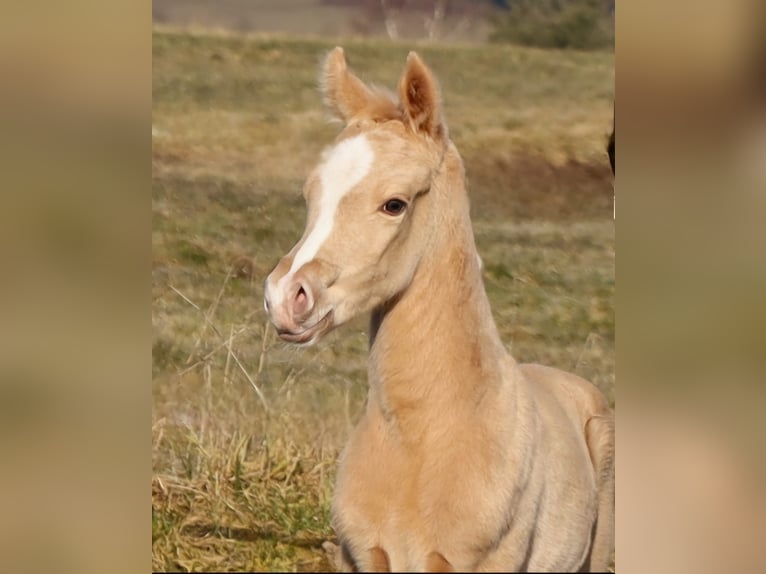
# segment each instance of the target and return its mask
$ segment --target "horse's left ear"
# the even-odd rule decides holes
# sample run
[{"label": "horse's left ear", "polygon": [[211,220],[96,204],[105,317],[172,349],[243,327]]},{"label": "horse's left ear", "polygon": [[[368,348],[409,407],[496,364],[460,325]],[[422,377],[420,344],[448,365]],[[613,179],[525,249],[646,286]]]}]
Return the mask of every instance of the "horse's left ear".
[{"label": "horse's left ear", "polygon": [[410,52],[407,58],[405,69],[399,84],[399,96],[404,112],[405,118],[416,132],[425,134],[435,139],[440,139],[446,135],[446,127],[443,122],[441,110],[441,101],[438,84],[434,76],[415,52]]}]

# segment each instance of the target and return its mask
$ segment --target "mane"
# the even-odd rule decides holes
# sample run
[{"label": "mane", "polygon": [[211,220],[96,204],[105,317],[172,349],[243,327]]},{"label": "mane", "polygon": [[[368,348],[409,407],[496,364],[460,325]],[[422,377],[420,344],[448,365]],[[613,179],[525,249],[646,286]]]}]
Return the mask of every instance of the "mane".
[{"label": "mane", "polygon": [[403,112],[402,107],[398,99],[391,90],[385,87],[372,84],[369,86],[372,96],[368,105],[362,113],[364,117],[368,119],[381,121],[390,120],[399,120],[403,119]]},{"label": "mane", "polygon": [[[404,120],[403,109],[398,97],[388,88],[374,84],[364,84],[365,95],[363,108],[354,115],[358,118],[375,121],[398,120]],[[327,86],[332,76],[325,71],[318,78],[318,89],[321,95],[325,109],[329,111],[326,118],[331,122],[347,122],[332,111],[337,108],[339,103],[334,93]]]}]

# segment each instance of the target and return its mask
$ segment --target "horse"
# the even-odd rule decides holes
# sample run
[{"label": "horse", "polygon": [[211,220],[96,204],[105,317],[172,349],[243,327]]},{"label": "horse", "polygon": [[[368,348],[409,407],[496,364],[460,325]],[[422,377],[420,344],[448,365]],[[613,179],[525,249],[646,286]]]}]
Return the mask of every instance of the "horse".
[{"label": "horse", "polygon": [[578,376],[550,367],[518,363],[506,352],[493,319],[472,230],[463,162],[447,131],[437,79],[417,54],[409,52],[397,93],[363,83],[349,68],[342,47],[331,50],[321,66],[320,88],[329,111],[344,127],[307,178],[303,190],[307,205],[307,222],[302,238],[276,265],[265,281],[264,306],[280,338],[297,345],[310,345],[335,328],[360,315],[370,313],[368,372],[369,390],[365,409],[340,457],[332,506],[332,522],[339,544],[339,568],[343,571],[606,571],[613,550],[614,492],[614,417],[607,400],[596,387]]}]

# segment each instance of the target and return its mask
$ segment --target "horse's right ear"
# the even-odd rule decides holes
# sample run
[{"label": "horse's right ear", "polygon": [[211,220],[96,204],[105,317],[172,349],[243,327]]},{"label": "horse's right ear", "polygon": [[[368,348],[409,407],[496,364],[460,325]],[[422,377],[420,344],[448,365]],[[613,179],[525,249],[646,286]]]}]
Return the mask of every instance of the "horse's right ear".
[{"label": "horse's right ear", "polygon": [[326,105],[335,117],[347,123],[352,118],[366,108],[372,97],[372,92],[363,82],[349,71],[342,47],[335,47],[326,57],[323,64],[320,80],[320,87]]},{"label": "horse's right ear", "polygon": [[418,55],[414,52],[410,52],[407,58],[405,69],[399,84],[399,96],[403,107],[405,118],[415,132],[425,134],[435,139],[443,138],[446,132],[441,110],[441,102],[438,85],[436,79]]}]

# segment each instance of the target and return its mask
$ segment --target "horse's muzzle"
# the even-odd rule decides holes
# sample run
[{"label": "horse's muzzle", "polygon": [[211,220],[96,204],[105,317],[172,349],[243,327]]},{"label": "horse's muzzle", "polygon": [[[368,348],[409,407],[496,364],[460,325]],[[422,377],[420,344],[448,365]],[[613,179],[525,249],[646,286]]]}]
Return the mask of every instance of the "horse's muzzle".
[{"label": "horse's muzzle", "polygon": [[264,292],[264,306],[278,334],[283,340],[295,343],[306,343],[316,339],[332,326],[332,309],[320,309],[317,304],[316,290],[306,276],[298,274],[287,274],[276,280],[276,269],[266,280]]}]

